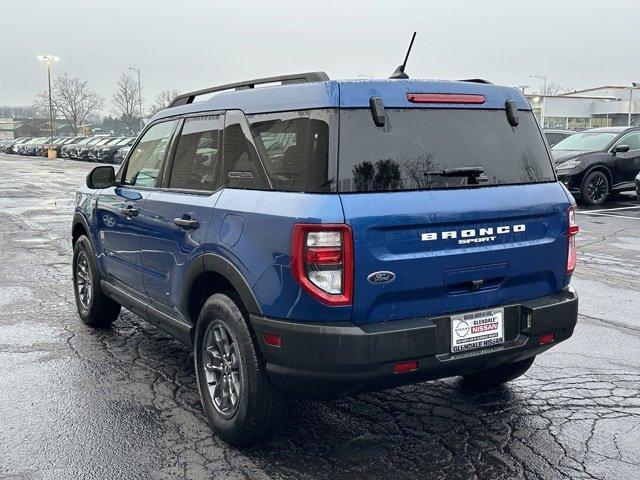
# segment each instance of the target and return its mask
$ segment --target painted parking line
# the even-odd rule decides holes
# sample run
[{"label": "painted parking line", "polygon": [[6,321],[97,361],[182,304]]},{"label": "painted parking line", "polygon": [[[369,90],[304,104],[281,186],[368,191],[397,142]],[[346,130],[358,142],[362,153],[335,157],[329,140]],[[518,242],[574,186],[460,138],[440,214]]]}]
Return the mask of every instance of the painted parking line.
[{"label": "painted parking line", "polygon": [[576,210],[577,213],[593,213],[608,212],[622,210],[640,209],[640,204],[637,205],[613,208],[609,208],[594,210]]},{"label": "painted parking line", "polygon": [[600,213],[596,213],[581,211],[576,211],[577,214],[582,214],[591,216],[602,217],[618,218],[625,219],[640,220],[640,217],[636,217],[621,215],[614,214]]}]

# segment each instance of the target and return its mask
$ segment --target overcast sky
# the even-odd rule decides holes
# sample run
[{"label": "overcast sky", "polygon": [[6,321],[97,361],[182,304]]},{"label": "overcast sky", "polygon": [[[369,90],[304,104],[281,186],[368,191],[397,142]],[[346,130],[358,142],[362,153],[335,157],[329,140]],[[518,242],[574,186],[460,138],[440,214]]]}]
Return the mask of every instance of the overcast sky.
[{"label": "overcast sky", "polygon": [[624,85],[640,80],[640,1],[528,1],[506,0],[387,1],[357,0],[292,1],[120,0],[98,1],[84,0],[0,0],[0,105],[32,104],[36,92],[46,89],[45,67],[35,56],[50,53],[60,57],[53,74],[64,71],[89,81],[92,88],[106,98],[105,113],[110,109],[110,101],[117,78],[131,66],[141,67],[144,100],[149,105],[160,90],[172,88],[184,91],[237,80],[302,71],[325,70],[331,78],[387,77],[402,60],[412,31],[419,32],[407,69],[411,77],[449,79],[479,77],[501,84],[539,86],[541,82],[528,75],[546,75],[552,81],[577,90],[605,84]]}]

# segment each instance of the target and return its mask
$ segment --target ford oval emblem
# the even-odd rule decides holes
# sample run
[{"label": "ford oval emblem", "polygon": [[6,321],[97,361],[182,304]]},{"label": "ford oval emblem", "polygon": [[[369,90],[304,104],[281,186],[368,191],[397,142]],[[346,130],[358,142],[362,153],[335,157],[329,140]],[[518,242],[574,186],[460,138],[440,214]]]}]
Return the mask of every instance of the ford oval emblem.
[{"label": "ford oval emblem", "polygon": [[395,273],[388,271],[379,271],[370,274],[367,278],[368,281],[373,284],[384,284],[392,282],[395,278]]}]

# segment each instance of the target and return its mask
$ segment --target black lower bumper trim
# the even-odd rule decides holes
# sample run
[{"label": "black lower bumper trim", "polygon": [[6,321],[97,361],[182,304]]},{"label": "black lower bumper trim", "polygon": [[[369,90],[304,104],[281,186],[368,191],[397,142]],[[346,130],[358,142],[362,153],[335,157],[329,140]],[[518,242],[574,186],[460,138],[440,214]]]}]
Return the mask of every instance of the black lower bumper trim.
[{"label": "black lower bumper trim", "polygon": [[[538,354],[571,336],[577,321],[578,298],[573,290],[567,289],[555,294],[505,306],[505,343],[494,347],[457,354],[450,354],[450,320],[448,316],[392,321],[374,324],[358,325],[348,322],[311,324],[269,318],[251,314],[250,319],[263,355],[270,378],[276,387],[291,394],[311,398],[330,398],[430,379],[442,378],[475,372],[518,361]],[[395,375],[393,368],[397,362],[418,360],[418,370]],[[275,347],[264,343],[263,335],[266,331],[282,337],[282,347]],[[553,343],[541,346],[538,341],[538,336],[549,333],[556,335]]]}]

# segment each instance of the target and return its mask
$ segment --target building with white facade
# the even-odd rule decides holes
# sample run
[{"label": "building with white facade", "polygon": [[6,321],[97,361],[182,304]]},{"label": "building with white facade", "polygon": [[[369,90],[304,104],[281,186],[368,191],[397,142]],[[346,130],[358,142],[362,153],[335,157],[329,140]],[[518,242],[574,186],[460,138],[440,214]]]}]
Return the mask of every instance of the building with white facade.
[{"label": "building with white facade", "polygon": [[629,124],[629,113],[631,113],[630,120],[631,125],[640,125],[640,88],[634,88],[627,86],[603,86],[584,90],[555,95],[545,95],[530,94],[526,95],[532,106],[534,114],[544,128],[555,128],[577,130],[595,127],[616,126],[625,126]]}]

